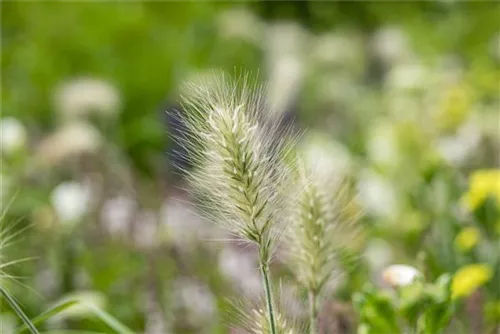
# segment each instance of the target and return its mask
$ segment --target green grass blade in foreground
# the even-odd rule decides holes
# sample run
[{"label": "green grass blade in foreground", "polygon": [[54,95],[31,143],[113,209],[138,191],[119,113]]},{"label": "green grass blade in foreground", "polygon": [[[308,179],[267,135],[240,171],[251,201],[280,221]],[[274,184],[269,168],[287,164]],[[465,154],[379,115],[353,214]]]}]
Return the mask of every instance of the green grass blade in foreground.
[{"label": "green grass blade in foreground", "polygon": [[73,330],[68,329],[64,330],[53,330],[39,333],[42,334],[108,334],[110,333],[92,331],[80,330]]},{"label": "green grass blade in foreground", "polygon": [[[67,301],[59,304],[51,308],[33,319],[32,318],[32,323],[35,325],[42,323],[47,320],[63,311],[72,306],[78,304],[78,301],[74,300],[70,300],[72,301]],[[24,325],[18,329],[19,333],[23,332],[27,329],[26,325]]]},{"label": "green grass blade in foreground", "polygon": [[[72,300],[68,300],[58,304],[33,319],[33,324],[38,324],[43,322],[53,317],[62,312],[75,305],[80,305],[85,307],[89,310],[100,320],[117,333],[124,334],[134,334],[134,332],[114,317],[105,311],[96,307],[95,306],[83,303],[78,300],[74,299]],[[28,328],[24,326],[19,329],[19,333],[24,331]]]},{"label": "green grass blade in foreground", "polygon": [[28,318],[14,299],[4,288],[0,286],[0,292],[3,296],[9,305],[16,314],[22,321],[23,322],[25,327],[33,334],[39,334],[39,333],[32,321]]},{"label": "green grass blade in foreground", "polygon": [[112,329],[121,334],[136,334],[132,330],[123,324],[117,319],[105,311],[101,309],[91,305],[83,304],[84,305],[96,315],[100,320],[106,324]]}]

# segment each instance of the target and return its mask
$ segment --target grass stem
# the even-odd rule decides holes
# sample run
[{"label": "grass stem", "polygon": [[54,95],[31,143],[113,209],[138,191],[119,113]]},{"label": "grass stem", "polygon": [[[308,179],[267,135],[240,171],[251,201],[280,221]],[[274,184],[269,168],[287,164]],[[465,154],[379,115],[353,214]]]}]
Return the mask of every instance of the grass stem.
[{"label": "grass stem", "polygon": [[30,331],[33,334],[40,334],[34,325],[22,310],[21,308],[10,294],[2,287],[0,287],[0,292],[3,296],[12,309],[16,314],[23,322]]},{"label": "grass stem", "polygon": [[317,298],[317,294],[313,291],[309,291],[308,295],[309,299],[309,310],[310,334],[317,334],[317,319],[318,315]]},{"label": "grass stem", "polygon": [[271,288],[270,284],[269,271],[269,266],[265,263],[261,262],[260,269],[261,267],[261,272],[263,280],[266,298],[269,325],[271,334],[277,334],[273,306],[273,300]]}]

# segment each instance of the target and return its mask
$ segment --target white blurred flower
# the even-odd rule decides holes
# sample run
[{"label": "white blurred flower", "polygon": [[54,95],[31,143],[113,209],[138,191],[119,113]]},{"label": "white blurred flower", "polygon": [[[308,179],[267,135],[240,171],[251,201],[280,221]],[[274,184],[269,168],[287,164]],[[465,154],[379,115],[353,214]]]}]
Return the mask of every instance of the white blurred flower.
[{"label": "white blurred flower", "polygon": [[406,35],[400,28],[394,27],[384,27],[375,33],[373,37],[372,45],[375,56],[379,58],[385,65],[391,65],[408,58],[411,54],[409,43]]},{"label": "white blurred flower", "polygon": [[101,146],[102,138],[99,132],[92,126],[88,123],[84,122],[74,122],[65,125],[54,133],[42,140],[38,148],[37,153],[38,158],[44,163],[49,164],[57,164],[68,158],[97,152]]},{"label": "white blurred flower", "polygon": [[322,175],[338,175],[339,178],[344,177],[350,162],[350,156],[349,152],[342,144],[335,141],[322,134],[311,132],[300,145],[299,149],[305,161],[313,172]]},{"label": "white blurred flower", "polygon": [[23,148],[27,141],[27,132],[23,124],[14,117],[6,117],[0,119],[0,152],[3,154],[11,154]]},{"label": "white blurred flower", "polygon": [[106,116],[112,116],[119,112],[120,102],[120,95],[116,88],[108,82],[93,78],[79,78],[61,85],[56,91],[55,98],[56,109],[64,119],[74,119],[94,113]]},{"label": "white blurred flower", "polygon": [[422,65],[413,63],[415,64],[402,64],[392,67],[388,75],[387,80],[387,85],[390,89],[401,90],[411,90],[424,89],[426,86],[426,81],[428,77],[428,72],[426,68]]},{"label": "white blurred flower", "polygon": [[52,192],[51,197],[51,203],[60,222],[66,224],[73,224],[78,222],[88,211],[90,203],[91,193],[89,187],[78,182],[72,181],[59,184]]},{"label": "white blurred flower", "polygon": [[362,64],[364,56],[361,40],[357,36],[351,33],[338,32],[334,31],[318,36],[314,40],[314,44],[311,53],[313,59],[321,64],[329,64],[341,67],[347,67],[352,68]]},{"label": "white blurred flower", "polygon": [[268,100],[272,110],[277,112],[280,114],[287,110],[287,109],[297,96],[303,76],[304,68],[303,64],[297,57],[290,55],[285,55],[276,63],[270,69],[270,71],[267,88]]},{"label": "white blurred flower", "polygon": [[382,239],[375,238],[369,241],[364,252],[364,257],[374,272],[376,272],[387,266],[388,264],[392,262],[393,254],[392,250],[390,246],[387,242]]},{"label": "white blurred flower", "polygon": [[266,65],[269,75],[267,89],[267,98],[272,110],[281,113],[285,111],[295,99],[301,86],[305,70],[305,60],[304,46],[306,42],[306,34],[300,26],[293,23],[272,24],[266,31],[264,49],[266,60]]},{"label": "white blurred flower", "polygon": [[354,104],[359,102],[358,98],[360,93],[359,85],[354,79],[354,77],[345,73],[337,74],[327,72],[318,74],[318,87],[317,92],[318,100],[324,103],[332,103],[351,108]]},{"label": "white blurred flower", "polygon": [[113,236],[118,235],[126,235],[133,215],[137,208],[137,202],[131,198],[123,196],[119,196],[114,198],[113,198],[106,201],[103,206],[100,217],[103,224],[108,232]]},{"label": "white blurred flower", "polygon": [[459,165],[463,163],[472,156],[474,152],[478,149],[481,139],[481,133],[480,128],[471,122],[469,122],[460,127],[456,135],[448,136],[439,138],[437,144],[437,150],[448,163],[452,165]]},{"label": "white blurred flower", "polygon": [[135,229],[134,238],[135,245],[139,247],[144,249],[151,248],[157,244],[158,240],[158,217],[157,213],[151,210],[143,211],[138,214],[136,226],[139,227]]},{"label": "white blurred flower", "polygon": [[231,247],[227,246],[220,251],[218,258],[218,266],[221,273],[237,287],[243,291],[248,296],[259,296],[261,292],[261,280],[258,269],[257,260],[251,253],[239,251]]},{"label": "white blurred flower", "polygon": [[421,273],[415,268],[407,265],[391,265],[384,270],[382,274],[384,282],[388,284],[393,287],[405,286],[410,284],[420,277]]},{"label": "white blurred flower", "polygon": [[283,55],[302,55],[308,51],[303,49],[308,39],[307,33],[297,24],[292,22],[286,22],[284,23],[276,23],[268,27],[266,34],[266,41],[265,48],[267,59],[277,60],[281,59]]},{"label": "white blurred flower", "polygon": [[394,126],[386,121],[374,125],[370,131],[368,137],[366,144],[368,157],[374,162],[383,166],[394,166],[398,164],[399,158],[399,150],[397,142],[397,135],[395,132]]},{"label": "white blurred flower", "polygon": [[213,321],[217,311],[215,296],[206,285],[188,278],[180,278],[174,282],[174,292],[176,296],[176,300],[179,301],[186,313],[189,322],[193,324],[201,324]]},{"label": "white blurred flower", "polygon": [[218,237],[220,232],[217,226],[208,223],[195,214],[193,207],[189,204],[177,199],[169,198],[162,204],[160,215],[162,230],[168,240],[180,249],[188,250],[197,245],[201,239],[207,241]]},{"label": "white blurred flower", "polygon": [[217,17],[217,23],[220,35],[226,38],[239,38],[258,45],[262,39],[262,34],[265,28],[263,23],[251,11],[243,9],[236,9],[232,8],[224,11]]},{"label": "white blurred flower", "polygon": [[396,217],[399,206],[395,191],[390,182],[380,175],[373,171],[368,170],[361,173],[358,184],[358,188],[359,198],[362,205],[368,212],[374,215],[390,219]]}]

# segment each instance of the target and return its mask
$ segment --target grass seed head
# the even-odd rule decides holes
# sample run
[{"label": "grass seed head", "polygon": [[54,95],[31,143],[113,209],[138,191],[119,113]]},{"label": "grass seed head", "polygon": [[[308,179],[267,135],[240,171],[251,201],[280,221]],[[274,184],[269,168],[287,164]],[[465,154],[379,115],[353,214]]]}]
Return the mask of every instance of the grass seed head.
[{"label": "grass seed head", "polygon": [[[269,323],[268,314],[264,308],[265,302],[265,297],[250,302],[243,300],[233,300],[229,301],[228,310],[225,315],[230,325],[242,330],[246,333],[253,334],[272,334]],[[273,290],[276,294],[274,309],[274,315],[277,334],[293,334],[306,333],[306,329],[300,318],[297,314],[299,308],[298,301],[299,298],[295,290],[285,289],[281,282],[273,287]]]},{"label": "grass seed head", "polygon": [[189,182],[197,197],[203,199],[201,205],[208,216],[228,229],[232,233],[249,241],[255,242],[262,246],[261,258],[269,260],[271,247],[277,240],[283,231],[282,216],[288,203],[286,199],[287,189],[291,184],[287,165],[282,160],[289,150],[288,129],[284,130],[281,121],[271,117],[264,99],[263,88],[253,82],[246,76],[233,80],[223,75],[215,75],[209,79],[188,83],[181,91],[185,92],[182,98],[184,111],[178,113],[187,131],[177,139],[186,152],[186,158],[195,166],[194,170],[187,172]]},{"label": "grass seed head", "polygon": [[289,246],[291,266],[300,285],[317,294],[341,276],[343,272],[342,266],[344,261],[341,255],[342,250],[348,248],[359,230],[355,223],[360,213],[353,210],[354,200],[348,178],[329,169],[323,156],[318,161],[310,161],[310,159],[302,159],[298,166],[297,179],[296,183],[298,196],[298,203],[294,211],[292,227],[289,232],[287,241]]}]

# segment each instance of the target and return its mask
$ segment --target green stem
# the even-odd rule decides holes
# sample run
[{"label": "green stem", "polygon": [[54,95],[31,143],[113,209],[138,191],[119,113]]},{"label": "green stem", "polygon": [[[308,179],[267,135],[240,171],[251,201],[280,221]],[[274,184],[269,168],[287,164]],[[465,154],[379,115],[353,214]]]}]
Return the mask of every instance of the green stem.
[{"label": "green stem", "polygon": [[4,297],[10,306],[17,315],[23,322],[25,324],[32,334],[39,334],[38,330],[36,328],[25,314],[17,303],[3,287],[0,287],[0,292]]},{"label": "green stem", "polygon": [[266,301],[268,314],[268,318],[270,329],[270,333],[273,334],[277,334],[273,307],[273,302],[271,289],[269,275],[269,267],[266,263],[262,262],[261,261],[260,269],[261,267],[261,272],[264,284],[264,286],[266,297]]},{"label": "green stem", "polygon": [[317,319],[318,315],[317,300],[317,296],[315,292],[313,291],[309,291],[308,295],[309,299],[309,304],[310,330],[310,334],[317,334]]}]

